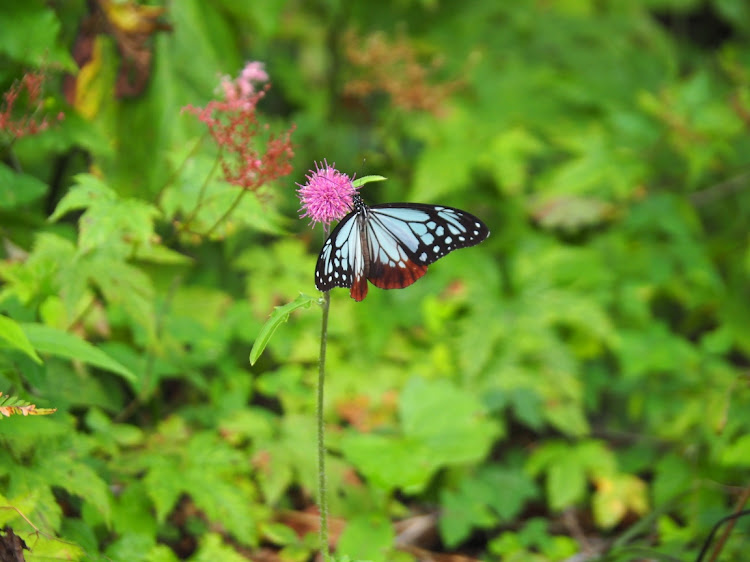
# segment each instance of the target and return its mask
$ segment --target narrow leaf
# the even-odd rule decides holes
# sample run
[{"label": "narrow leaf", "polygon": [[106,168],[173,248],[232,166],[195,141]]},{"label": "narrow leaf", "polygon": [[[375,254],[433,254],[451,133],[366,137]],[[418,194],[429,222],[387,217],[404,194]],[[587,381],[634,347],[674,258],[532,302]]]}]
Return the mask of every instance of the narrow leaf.
[{"label": "narrow leaf", "polygon": [[41,365],[42,361],[34,349],[20,325],[13,320],[0,314],[0,338],[8,343],[12,347],[21,351],[27,355],[37,363]]},{"label": "narrow leaf", "polygon": [[369,176],[365,176],[356,179],[352,182],[352,186],[355,188],[361,187],[363,185],[370,182],[380,181],[384,181],[388,178],[378,175],[371,175]]},{"label": "narrow leaf", "polygon": [[49,353],[53,355],[83,362],[120,375],[130,382],[136,382],[137,378],[134,373],[102,351],[88,342],[62,330],[40,324],[22,324],[23,329],[34,347],[41,353]]},{"label": "narrow leaf", "polygon": [[276,307],[268,320],[261,329],[250,353],[249,360],[253,366],[268,344],[273,334],[282,322],[286,322],[292,312],[302,307],[309,308],[310,304],[317,301],[318,298],[302,294],[293,301],[280,307]]}]

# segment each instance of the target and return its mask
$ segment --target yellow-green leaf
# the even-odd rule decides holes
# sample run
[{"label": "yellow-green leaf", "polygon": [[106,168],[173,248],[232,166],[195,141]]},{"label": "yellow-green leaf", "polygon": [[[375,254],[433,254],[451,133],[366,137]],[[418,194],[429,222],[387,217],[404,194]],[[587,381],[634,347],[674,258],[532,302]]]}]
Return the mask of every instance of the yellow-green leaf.
[{"label": "yellow-green leaf", "polygon": [[0,314],[0,338],[9,344],[10,346],[23,352],[37,363],[41,365],[42,361],[26,335],[20,325],[13,320]]}]

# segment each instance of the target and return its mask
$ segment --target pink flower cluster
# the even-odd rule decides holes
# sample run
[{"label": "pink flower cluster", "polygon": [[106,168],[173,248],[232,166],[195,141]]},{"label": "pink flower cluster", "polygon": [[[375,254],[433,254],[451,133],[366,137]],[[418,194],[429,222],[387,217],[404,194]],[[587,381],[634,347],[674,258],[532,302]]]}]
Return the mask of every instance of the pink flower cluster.
[{"label": "pink flower cluster", "polygon": [[291,173],[292,167],[290,162],[294,154],[290,138],[295,126],[280,135],[270,134],[268,124],[260,123],[257,105],[270,87],[268,83],[256,92],[256,84],[269,80],[261,62],[249,62],[235,81],[226,77],[222,79],[221,86],[225,100],[211,100],[203,109],[189,105],[183,109],[193,114],[208,127],[209,133],[220,148],[221,167],[226,181],[243,189],[256,191],[271,181]]},{"label": "pink flower cluster", "polygon": [[319,222],[327,226],[334,220],[339,220],[352,210],[353,202],[353,195],[357,192],[349,176],[335,169],[335,164],[330,167],[325,159],[323,163],[315,163],[315,171],[311,171],[306,177],[308,181],[304,185],[297,183],[300,188],[297,192],[302,206],[300,211],[304,211],[299,218],[310,217],[313,223]]},{"label": "pink flower cluster", "polygon": [[238,77],[234,80],[227,76],[222,77],[220,87],[227,102],[238,104],[246,103],[251,104],[253,100],[253,96],[256,92],[256,83],[261,84],[269,81],[269,77],[262,62],[253,61],[246,64]]}]

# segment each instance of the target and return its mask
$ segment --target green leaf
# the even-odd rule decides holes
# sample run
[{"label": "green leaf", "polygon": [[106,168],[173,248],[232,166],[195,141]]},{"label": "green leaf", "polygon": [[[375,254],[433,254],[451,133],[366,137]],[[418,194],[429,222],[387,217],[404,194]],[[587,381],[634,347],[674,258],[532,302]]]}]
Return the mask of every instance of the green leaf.
[{"label": "green leaf", "polygon": [[348,520],[337,545],[337,550],[357,559],[366,560],[373,562],[384,562],[392,559],[390,551],[394,542],[395,534],[390,520],[383,515],[376,513],[357,515]]},{"label": "green leaf", "polygon": [[296,544],[299,542],[299,538],[294,530],[288,526],[282,523],[273,523],[263,524],[261,528],[262,535],[264,539],[276,545],[285,545]]},{"label": "green leaf", "polygon": [[[3,478],[7,483],[4,497],[0,496],[3,506],[12,506],[32,520],[43,519],[50,528],[58,528],[62,520],[62,510],[45,475],[40,475],[36,466],[32,467],[16,464],[9,452],[3,449],[0,453],[0,464],[3,468]],[[0,509],[0,523],[4,525],[9,522],[15,525],[23,520],[14,509]],[[20,427],[29,426],[29,423],[22,423]],[[35,435],[31,435],[30,439],[37,439]]]},{"label": "green leaf", "polygon": [[20,325],[10,318],[0,314],[0,339],[5,340],[10,346],[23,352],[37,363],[41,364],[42,360],[37,354]]},{"label": "green leaf", "polygon": [[108,525],[111,518],[111,496],[107,483],[89,466],[83,462],[75,459],[69,451],[62,451],[58,454],[53,456],[45,457],[41,464],[40,469],[52,484],[62,487],[70,493],[81,497],[99,512]]},{"label": "green leaf", "polygon": [[247,562],[247,558],[229,545],[225,543],[220,534],[216,533],[205,533],[200,538],[200,543],[198,549],[190,558],[191,562],[213,562],[217,560],[224,562]]},{"label": "green leaf", "polygon": [[[243,545],[252,546],[257,545],[256,524],[253,509],[253,487],[251,483],[233,478],[231,468],[241,466],[242,462],[238,452],[228,465],[222,466],[203,466],[197,463],[182,475],[186,485],[184,491],[192,496],[196,506],[212,521],[219,523]],[[209,448],[208,453],[221,455],[221,451],[214,446],[213,450]],[[204,449],[199,452],[204,455],[208,452]]]},{"label": "green leaf", "polygon": [[269,319],[263,326],[255,341],[250,353],[249,360],[251,365],[254,365],[266,347],[277,328],[283,323],[287,321],[291,313],[300,308],[308,308],[314,302],[318,302],[319,298],[301,294],[293,301],[285,305],[275,308]]},{"label": "green leaf", "polygon": [[[427,381],[419,378],[412,378],[405,387],[401,397],[400,410],[405,435],[424,444],[430,450],[435,463],[453,464],[480,460],[488,451],[499,432],[498,426],[486,415],[484,407],[474,395],[444,380]],[[436,415],[436,412],[451,411],[450,416]]]},{"label": "green leaf", "polygon": [[554,510],[562,510],[584,499],[586,490],[586,471],[572,451],[568,455],[559,457],[557,461],[548,468],[547,483],[546,488],[550,506]]},{"label": "green leaf", "polygon": [[750,466],[750,435],[747,434],[740,437],[733,443],[724,450],[721,456],[721,464],[728,466],[735,466],[746,467]]},{"label": "green leaf", "polygon": [[10,167],[3,163],[0,163],[0,194],[0,209],[14,209],[32,202],[40,198],[47,192],[48,188],[47,184],[28,174],[14,172]]},{"label": "green leaf", "polygon": [[559,510],[568,507],[584,498],[586,490],[586,459],[582,459],[576,447],[560,441],[554,441],[541,446],[531,455],[526,464],[526,470],[530,475],[534,476],[546,471],[547,475],[546,486],[547,497],[551,508]]},{"label": "green leaf", "polygon": [[181,468],[173,458],[165,457],[161,459],[154,458],[150,459],[150,466],[143,480],[148,494],[154,504],[157,521],[162,523],[172,510],[184,489],[183,472]]},{"label": "green leaf", "polygon": [[61,26],[54,10],[39,1],[4,0],[2,8],[3,12],[0,22],[0,52],[23,64],[37,67],[59,65],[69,72],[77,71],[77,66],[69,52],[58,39]]},{"label": "green leaf", "polygon": [[471,531],[476,527],[485,528],[495,523],[496,519],[491,512],[485,502],[487,490],[481,486],[477,486],[471,481],[466,482],[459,491],[445,490],[441,493],[441,516],[439,520],[439,525],[441,537],[448,547],[454,548],[470,535]]},{"label": "green leaf", "polygon": [[141,245],[134,251],[133,259],[156,264],[169,265],[187,265],[192,264],[194,260],[184,254],[160,245]]},{"label": "green leaf", "polygon": [[114,257],[107,252],[102,251],[84,255],[77,262],[77,269],[67,272],[82,277],[101,291],[110,306],[115,305],[122,306],[132,319],[133,323],[144,327],[152,338],[155,330],[155,292],[151,279],[142,268],[126,262],[118,257]]},{"label": "green leaf", "polygon": [[724,20],[731,22],[732,26],[736,28],[741,29],[746,33],[750,32],[750,5],[742,0],[716,0],[715,6],[720,16]]},{"label": "green leaf", "polygon": [[588,434],[590,430],[587,418],[582,410],[580,403],[569,399],[564,400],[560,399],[558,402],[547,405],[545,415],[550,423],[568,435],[579,437]]},{"label": "green leaf", "polygon": [[143,481],[135,481],[126,485],[119,495],[115,498],[113,503],[112,526],[114,531],[121,535],[137,534],[152,535],[156,534],[158,527],[152,504]]},{"label": "green leaf", "polygon": [[[190,240],[194,233],[202,233],[211,229],[211,239],[222,239],[237,233],[238,228],[251,228],[256,231],[277,235],[284,233],[283,223],[287,220],[278,213],[276,209],[264,202],[254,193],[245,191],[224,181],[220,174],[215,174],[216,157],[204,154],[188,155],[181,152],[172,155],[175,166],[180,168],[180,174],[171,184],[165,187],[159,201],[159,207],[165,216],[180,223],[180,231],[186,233],[186,239]],[[232,208],[230,215],[225,214]]]},{"label": "green leaf", "polygon": [[[349,433],[341,441],[342,450],[345,456],[375,484],[386,489],[401,488],[410,493],[415,493],[423,489],[439,467],[480,461],[485,456],[499,432],[497,425],[486,417],[483,407],[474,396],[445,381],[430,381],[414,378],[407,385],[402,394],[400,406],[403,429],[403,436],[392,436]],[[435,413],[451,411],[449,416]]]},{"label": "green leaf", "polygon": [[699,363],[700,358],[696,349],[690,342],[670,331],[662,322],[656,321],[638,330],[621,330],[621,340],[620,359],[624,376],[637,378],[638,377],[651,376],[655,373],[668,372],[692,371]]},{"label": "green leaf", "polygon": [[26,554],[26,558],[29,562],[38,561],[58,560],[73,561],[82,561],[90,559],[90,553],[86,553],[81,547],[68,541],[46,535],[46,533],[41,533],[32,530],[30,533],[18,533],[27,545],[33,545],[33,554]]},{"label": "green leaf", "polygon": [[500,131],[489,144],[483,157],[484,165],[492,172],[497,185],[501,187],[502,192],[512,195],[520,195],[527,184],[530,173],[530,165],[531,158],[543,152],[544,144],[537,137],[524,127],[517,127]]},{"label": "green leaf", "polygon": [[173,549],[164,544],[156,544],[151,547],[145,558],[145,562],[179,562],[179,560]]},{"label": "green leaf", "polygon": [[531,478],[524,474],[520,468],[503,468],[496,466],[486,466],[461,479],[457,490],[444,490],[441,494],[441,507],[442,515],[439,522],[442,538],[450,545],[455,546],[465,539],[474,528],[486,528],[497,524],[499,518],[503,522],[513,521],[522,510],[526,501],[536,498],[538,494],[537,488]]},{"label": "green leaf", "polygon": [[245,459],[241,453],[210,432],[203,432],[187,437],[189,429],[181,419],[174,417],[165,421],[160,427],[159,441],[170,442],[169,446],[158,445],[144,460],[148,468],[143,480],[148,495],[154,503],[158,522],[163,522],[172,511],[181,495],[187,494],[208,519],[218,523],[244,545],[253,546],[257,543],[253,483],[238,477],[244,473]]},{"label": "green leaf", "polygon": [[504,522],[509,522],[514,520],[522,510],[526,502],[539,497],[539,491],[534,481],[530,478],[520,469],[506,468],[490,465],[482,468],[477,475],[477,479],[482,483],[482,487],[485,491],[484,500],[487,504],[500,518]]},{"label": "green leaf", "polygon": [[360,187],[368,183],[373,182],[380,181],[384,181],[388,178],[378,175],[370,175],[368,176],[364,176],[356,179],[352,181],[352,187],[356,188]]},{"label": "green leaf", "polygon": [[107,560],[144,560],[143,553],[148,551],[155,545],[156,541],[154,536],[141,533],[129,533],[116,538],[113,542],[108,545],[105,552]]},{"label": "green leaf", "polygon": [[46,353],[89,364],[102,369],[118,374],[130,382],[135,383],[137,379],[135,374],[105,353],[88,342],[62,330],[40,324],[22,324],[23,329],[33,346],[41,353]]},{"label": "green leaf", "polygon": [[135,198],[121,198],[107,185],[100,179],[89,174],[78,174],[76,178],[76,184],[60,202],[49,220],[55,221],[72,210],[86,209],[79,222],[79,252],[86,253],[98,248],[107,248],[109,255],[128,257],[139,247],[152,245],[155,238],[154,227],[154,219],[161,214],[157,207]]},{"label": "green leaf", "polygon": [[[471,169],[477,157],[476,123],[467,111],[452,110],[449,115],[439,121],[435,128],[426,133],[420,133],[425,143],[422,153],[415,163],[413,186],[411,197],[419,201],[429,201],[444,197],[453,191],[471,183]],[[484,143],[483,138],[478,144]]]},{"label": "green leaf", "polygon": [[98,177],[88,174],[80,174],[75,177],[76,183],[65,195],[58,203],[54,211],[48,220],[53,223],[69,212],[76,210],[80,210],[98,206],[115,201],[118,195],[110,188]]},{"label": "green leaf", "polygon": [[417,491],[423,488],[436,468],[431,461],[430,452],[423,444],[412,440],[369,434],[352,434],[344,435],[340,443],[342,451],[348,460],[374,485],[389,491],[398,488],[411,491]]},{"label": "green leaf", "polygon": [[665,505],[672,501],[686,490],[690,489],[692,479],[694,475],[691,469],[692,463],[687,459],[673,452],[662,456],[654,465],[655,474],[651,490],[655,505]]},{"label": "green leaf", "polygon": [[283,0],[269,0],[261,4],[240,2],[239,3],[232,0],[220,0],[216,5],[220,5],[223,9],[232,14],[233,18],[244,21],[251,22],[256,34],[257,32],[264,42],[267,37],[271,36],[278,31],[279,27],[284,25],[285,20],[284,18],[286,2]]}]

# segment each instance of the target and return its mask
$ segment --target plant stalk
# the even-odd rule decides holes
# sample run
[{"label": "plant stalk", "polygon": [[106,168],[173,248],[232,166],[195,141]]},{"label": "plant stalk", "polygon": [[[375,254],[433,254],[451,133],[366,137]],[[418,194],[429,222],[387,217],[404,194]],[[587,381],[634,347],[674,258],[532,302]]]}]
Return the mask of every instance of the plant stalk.
[{"label": "plant stalk", "polygon": [[320,522],[320,534],[321,552],[324,562],[330,562],[328,518],[328,510],[326,484],[325,453],[324,398],[325,365],[327,342],[327,332],[330,303],[330,292],[326,291],[323,296],[322,311],[321,341],[317,387],[317,403],[316,407],[318,458],[318,502]]},{"label": "plant stalk", "polygon": [[[728,522],[722,534],[716,544],[712,552],[709,562],[716,562],[718,559],[724,546],[736,523],[736,519],[730,519]],[[744,506],[745,506],[750,498],[750,485],[743,490],[743,491],[736,505],[734,513],[737,514],[743,511]]]}]

